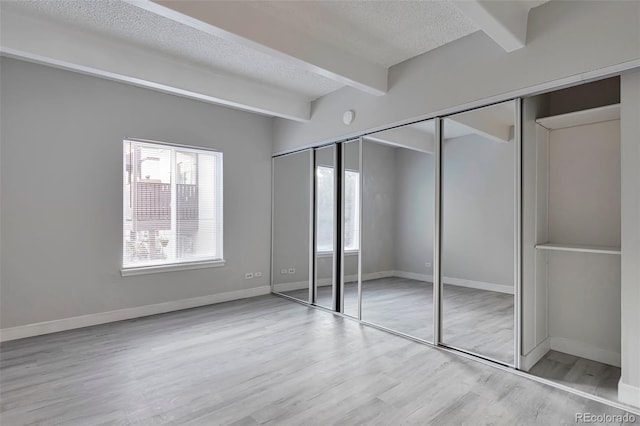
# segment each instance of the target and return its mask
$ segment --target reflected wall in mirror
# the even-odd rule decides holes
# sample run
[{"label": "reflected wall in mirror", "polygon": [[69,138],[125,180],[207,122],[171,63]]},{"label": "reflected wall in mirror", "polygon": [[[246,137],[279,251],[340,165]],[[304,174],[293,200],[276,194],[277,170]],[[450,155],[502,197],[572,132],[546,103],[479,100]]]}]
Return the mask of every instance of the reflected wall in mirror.
[{"label": "reflected wall in mirror", "polygon": [[335,169],[336,145],[330,145],[315,150],[315,233],[316,246],[315,251],[315,304],[330,309],[334,309],[336,293],[335,276],[336,278],[335,243],[336,239],[335,230],[336,205],[335,201],[336,183]]},{"label": "reflected wall in mirror", "polygon": [[363,205],[362,210],[362,320],[426,341],[433,342],[433,246],[435,183],[435,122],[431,120],[368,135],[364,138],[362,148]]},{"label": "reflected wall in mirror", "polygon": [[341,304],[343,314],[358,318],[358,289],[359,273],[361,204],[360,189],[360,140],[347,142],[342,145],[343,160],[342,203],[343,254],[342,265],[343,299]]},{"label": "reflected wall in mirror", "polygon": [[515,195],[515,101],[504,103],[451,116],[443,120],[442,165],[442,281],[441,343],[508,364],[514,364],[514,338],[515,248],[514,237],[516,200]]},{"label": "reflected wall in mirror", "polygon": [[311,230],[312,154],[311,150],[300,152],[274,158],[273,163],[273,230],[272,284],[274,292],[281,293],[305,301],[310,302],[311,279],[309,267],[311,263]]}]

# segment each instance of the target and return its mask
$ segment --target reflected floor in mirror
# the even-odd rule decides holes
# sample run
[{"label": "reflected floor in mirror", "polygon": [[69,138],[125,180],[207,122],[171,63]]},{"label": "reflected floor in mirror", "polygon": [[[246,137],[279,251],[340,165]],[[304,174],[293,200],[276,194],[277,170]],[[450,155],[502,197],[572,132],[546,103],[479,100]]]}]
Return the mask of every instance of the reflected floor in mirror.
[{"label": "reflected floor in mirror", "polygon": [[536,376],[554,381],[570,387],[596,395],[610,400],[617,401],[618,387],[618,383],[621,373],[621,369],[613,366],[564,353],[551,350],[537,363],[531,368],[530,373]]},{"label": "reflected floor in mirror", "polygon": [[[444,288],[443,313],[443,332],[444,340],[447,344],[507,363],[513,363],[514,340],[513,331],[514,314],[513,295],[445,284]],[[363,320],[430,342],[433,340],[433,283],[397,277],[391,277],[363,281]],[[345,288],[345,299],[346,313],[355,315],[355,306],[357,306],[357,283],[346,283]],[[329,306],[331,302],[331,286],[318,288],[317,302],[323,306]],[[306,298],[307,289],[287,292],[291,297]]]}]

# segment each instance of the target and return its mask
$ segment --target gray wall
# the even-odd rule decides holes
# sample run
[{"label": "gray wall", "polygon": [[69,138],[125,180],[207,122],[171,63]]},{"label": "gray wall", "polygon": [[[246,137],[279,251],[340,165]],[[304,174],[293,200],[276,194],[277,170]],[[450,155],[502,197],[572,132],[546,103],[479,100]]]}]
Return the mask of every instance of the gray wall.
[{"label": "gray wall", "polygon": [[[514,192],[513,144],[500,143],[474,135],[445,140],[443,163],[443,277],[513,286],[513,222]],[[434,156],[397,147],[395,151],[395,241],[395,270],[429,276],[433,274],[433,267],[426,268],[425,263],[433,263],[434,197]]]},{"label": "gray wall", "polygon": [[[309,266],[310,244],[309,232],[310,222],[310,201],[311,163],[312,153],[310,150],[275,158],[273,166],[274,185],[273,204],[273,281],[274,285],[286,283],[309,281]],[[281,269],[287,269],[286,275],[281,273]],[[287,272],[292,268],[296,271],[292,274]]]},{"label": "gray wall", "polygon": [[501,143],[475,135],[445,140],[443,148],[443,186],[442,245],[443,276],[509,286],[514,285],[514,154],[513,143]]},{"label": "gray wall", "polygon": [[620,103],[620,77],[615,77],[609,78],[552,92],[545,96],[549,109],[548,116],[551,116],[609,105]]},{"label": "gray wall", "polygon": [[[2,94],[1,101],[1,171],[2,235],[0,320],[3,328],[251,288],[268,285],[270,241],[270,191],[271,119],[79,74],[2,57],[0,61]],[[224,253],[227,263],[224,267],[144,275],[124,278],[120,274],[122,238],[122,141],[124,137],[137,137],[221,149],[224,154]],[[245,281],[244,272],[263,271],[263,277]]]},{"label": "gray wall", "polygon": [[363,275],[382,271],[391,271],[395,269],[395,223],[396,219],[395,196],[396,185],[395,160],[395,148],[376,143],[363,141],[363,167],[362,176],[363,180],[362,233],[362,269]]},{"label": "gray wall", "polygon": [[[397,147],[395,158],[395,192],[396,196],[395,207],[395,270],[425,275],[433,275],[433,266],[434,196],[435,163],[433,155]],[[426,268],[426,262],[432,265]]]}]

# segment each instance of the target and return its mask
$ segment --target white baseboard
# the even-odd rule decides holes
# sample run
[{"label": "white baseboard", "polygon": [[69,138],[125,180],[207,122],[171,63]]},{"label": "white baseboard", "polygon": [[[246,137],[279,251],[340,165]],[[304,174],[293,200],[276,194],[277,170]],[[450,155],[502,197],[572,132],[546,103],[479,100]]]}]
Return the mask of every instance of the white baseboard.
[{"label": "white baseboard", "polygon": [[[297,282],[274,284],[274,292],[283,292],[307,289],[309,285],[308,281],[301,281]],[[370,280],[390,277],[394,276],[395,271],[381,271],[377,272],[363,274],[362,282]],[[328,286],[332,284],[331,280],[327,278],[318,280],[318,287]],[[357,280],[357,275],[345,275],[345,282],[352,282]]]},{"label": "white baseboard", "polygon": [[547,338],[539,344],[530,351],[525,355],[520,357],[520,369],[524,371],[529,371],[551,348],[550,340],[551,339]]},{"label": "white baseboard", "polygon": [[186,309],[257,296],[269,294],[271,290],[269,285],[254,288],[241,290],[161,303],[93,314],[84,315],[56,320],[0,329],[0,342],[13,340],[85,327],[124,320],[125,320]]},{"label": "white baseboard", "polygon": [[443,276],[443,283],[453,285],[471,288],[491,291],[509,294],[514,294],[514,287],[510,285],[499,284],[477,281],[463,279]]},{"label": "white baseboard", "polygon": [[[484,282],[448,277],[443,277],[444,284],[448,284],[465,287],[491,291],[509,294],[514,294],[514,290],[512,286]],[[363,274],[362,281],[391,277],[397,277],[433,283],[433,279],[432,275],[422,274],[404,271],[394,270]],[[299,282],[277,284],[273,287],[275,292],[283,292],[304,289],[308,288],[308,281],[301,281]],[[319,287],[331,285],[331,279],[321,279],[317,282]],[[347,282],[357,280],[357,275],[349,275],[344,278]]]},{"label": "white baseboard", "polygon": [[[477,281],[456,278],[444,276],[443,279],[443,283],[453,285],[471,288],[491,291],[509,294],[514,294],[514,290],[513,286],[492,283]],[[428,282],[433,282],[433,275],[422,274],[404,271],[394,271],[394,276]]]},{"label": "white baseboard", "polygon": [[[362,281],[366,281],[376,279],[386,278],[395,276],[395,271],[391,270],[387,270],[389,271],[383,271],[364,274],[363,275]],[[353,279],[357,279],[357,277]]]},{"label": "white baseboard", "polygon": [[393,271],[393,276],[394,276],[407,279],[411,279],[426,282],[432,283],[433,279],[432,275],[422,274],[404,271],[395,270],[397,271]]},{"label": "white baseboard", "polygon": [[621,367],[621,355],[620,353],[596,347],[586,343],[558,337],[550,337],[550,348],[553,350],[584,358],[603,363],[617,367]]},{"label": "white baseboard", "polygon": [[623,382],[621,377],[618,384],[618,400],[622,403],[637,407],[640,407],[640,387],[627,384]]},{"label": "white baseboard", "polygon": [[297,290],[308,289],[309,285],[309,281],[297,281],[299,282],[284,283],[274,284],[273,291],[279,293],[289,291],[293,291]]}]

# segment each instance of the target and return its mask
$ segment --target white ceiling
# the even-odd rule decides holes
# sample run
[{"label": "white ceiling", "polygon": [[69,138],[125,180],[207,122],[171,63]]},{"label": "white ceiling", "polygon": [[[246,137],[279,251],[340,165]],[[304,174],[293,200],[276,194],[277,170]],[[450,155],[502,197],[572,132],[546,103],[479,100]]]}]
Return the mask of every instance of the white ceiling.
[{"label": "white ceiling", "polygon": [[149,49],[153,49],[180,59],[203,65],[214,71],[238,75],[263,82],[301,94],[313,99],[340,88],[341,84],[263,53],[203,32],[119,0],[71,0],[11,1],[1,0],[0,5],[1,9],[55,20],[64,24],[137,44]]},{"label": "white ceiling", "polygon": [[304,31],[312,37],[352,55],[362,57],[384,67],[389,67],[477,31],[478,27],[449,1],[348,1],[255,1],[250,3],[269,19]]},{"label": "white ceiling", "polygon": [[[119,0],[54,0],[26,1],[2,0],[1,9],[47,19],[156,50],[183,60],[206,66],[213,71],[246,77],[303,95],[312,100],[344,86],[340,83],[273,56],[201,31]],[[245,1],[275,25],[288,26],[301,30],[317,40],[340,49],[351,55],[362,57],[385,68],[440,46],[476,31],[476,26],[450,3],[446,1]]]},{"label": "white ceiling", "polygon": [[0,0],[1,53],[114,79],[258,113],[306,122],[312,118],[312,101],[346,86],[378,97],[388,92],[388,71],[391,66],[425,53],[480,30],[484,32],[507,52],[523,47],[526,42],[527,15],[530,9],[547,1],[431,0],[208,0]]}]

